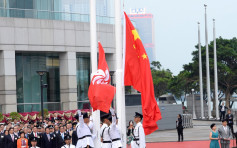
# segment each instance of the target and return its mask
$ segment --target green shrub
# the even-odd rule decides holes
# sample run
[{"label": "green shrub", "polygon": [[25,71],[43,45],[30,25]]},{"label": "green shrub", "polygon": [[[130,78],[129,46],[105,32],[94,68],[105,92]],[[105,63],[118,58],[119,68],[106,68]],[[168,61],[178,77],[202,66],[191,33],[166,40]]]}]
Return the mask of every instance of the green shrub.
[{"label": "green shrub", "polygon": [[10,119],[11,117],[12,121],[15,119],[20,120],[20,116],[21,117],[19,113],[17,112],[11,112],[10,115]]},{"label": "green shrub", "polygon": [[[49,114],[48,109],[43,109],[44,113],[44,118],[46,118]],[[39,118],[41,115],[41,110],[38,114]]]}]

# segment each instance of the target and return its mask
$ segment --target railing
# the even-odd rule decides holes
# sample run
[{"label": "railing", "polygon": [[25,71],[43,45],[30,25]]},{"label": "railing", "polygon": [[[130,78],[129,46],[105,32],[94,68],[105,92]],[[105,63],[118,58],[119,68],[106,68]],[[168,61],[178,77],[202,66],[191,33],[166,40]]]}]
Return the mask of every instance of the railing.
[{"label": "railing", "polygon": [[184,114],[182,115],[183,123],[183,127],[186,128],[193,128],[193,121],[192,114]]},{"label": "railing", "polygon": [[[53,11],[45,10],[28,9],[10,8],[6,8],[0,7],[0,17],[7,17],[26,18],[41,19],[56,20],[73,21],[84,22],[88,22],[90,21],[90,17],[89,14],[84,14],[68,12]],[[98,16],[97,14],[96,19],[97,23],[108,24],[114,24],[114,17],[102,16]]]}]

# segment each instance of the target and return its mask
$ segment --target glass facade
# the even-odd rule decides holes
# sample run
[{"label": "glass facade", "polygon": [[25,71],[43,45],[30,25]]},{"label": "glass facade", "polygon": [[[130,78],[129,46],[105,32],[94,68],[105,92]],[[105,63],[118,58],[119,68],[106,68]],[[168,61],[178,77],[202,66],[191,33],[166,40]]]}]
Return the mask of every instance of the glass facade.
[{"label": "glass facade", "polygon": [[90,109],[90,105],[88,97],[88,90],[90,83],[90,57],[89,53],[78,53],[77,56],[77,87],[78,105],[78,109]]},{"label": "glass facade", "polygon": [[[89,22],[89,13],[90,9],[89,4],[89,0],[0,0],[0,16],[3,17],[10,17],[29,18],[46,19],[57,20],[76,21],[85,22]],[[113,15],[113,2],[115,0],[97,0],[96,3],[97,22],[100,23],[111,24],[114,22]]]},{"label": "glass facade", "polygon": [[44,108],[47,108],[49,110],[61,110],[60,99],[60,85],[59,62],[59,58],[58,54],[42,53],[21,53],[16,53],[16,83],[17,101],[18,105],[17,106],[17,112],[26,112],[39,111],[40,109],[41,96],[40,87],[40,76],[35,71],[42,70],[48,71],[43,77],[43,84],[48,84],[48,88],[44,88],[43,94],[44,98]]}]

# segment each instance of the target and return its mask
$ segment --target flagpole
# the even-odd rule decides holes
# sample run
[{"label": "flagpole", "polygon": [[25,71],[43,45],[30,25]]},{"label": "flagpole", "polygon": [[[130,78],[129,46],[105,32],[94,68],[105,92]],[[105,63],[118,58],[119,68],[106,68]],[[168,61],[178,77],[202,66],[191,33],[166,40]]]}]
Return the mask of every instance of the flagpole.
[{"label": "flagpole", "polygon": [[204,3],[205,11],[205,34],[206,50],[206,75],[207,91],[208,107],[208,117],[209,119],[212,118],[211,113],[211,102],[210,87],[210,77],[209,62],[209,56],[208,41],[208,37],[207,22],[207,16],[206,9],[207,5],[205,4]]},{"label": "flagpole", "polygon": [[199,85],[200,89],[200,96],[201,112],[201,119],[205,118],[204,117],[203,102],[203,85],[202,70],[202,60],[201,49],[201,45],[200,41],[201,43],[200,34],[200,22],[198,22],[198,41],[199,57],[199,83],[200,87]]},{"label": "flagpole", "polygon": [[216,38],[215,23],[215,19],[213,19],[213,32],[214,48],[214,77],[215,85],[214,83],[215,87],[215,93],[216,109],[216,119],[219,119],[219,110],[218,105],[219,107],[218,94],[218,81],[217,66],[217,59],[216,44]]},{"label": "flagpole", "polygon": [[[92,73],[95,73],[97,70],[97,41],[96,24],[96,0],[90,0],[90,38],[91,54],[90,52],[91,58],[91,67]],[[95,148],[99,148],[101,146],[100,143],[100,123],[100,111],[94,111],[93,113],[92,111],[93,123],[94,121],[93,134],[97,136],[96,137],[94,140],[94,144]]]},{"label": "flagpole", "polygon": [[115,12],[115,35],[116,53],[116,107],[118,118],[118,125],[121,131],[121,136],[123,144],[123,147],[126,147],[126,124],[125,105],[125,98],[123,80],[123,71],[122,48],[122,32],[121,13],[121,0],[115,0],[114,6]]}]

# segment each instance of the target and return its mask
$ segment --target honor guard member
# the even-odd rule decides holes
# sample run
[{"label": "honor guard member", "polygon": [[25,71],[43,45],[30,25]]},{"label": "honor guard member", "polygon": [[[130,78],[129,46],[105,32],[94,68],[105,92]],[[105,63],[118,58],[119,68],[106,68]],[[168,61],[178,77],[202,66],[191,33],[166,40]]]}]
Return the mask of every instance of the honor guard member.
[{"label": "honor guard member", "polygon": [[64,139],[65,143],[65,145],[60,148],[74,148],[76,147],[72,144],[71,143],[71,136],[70,135],[66,135]]},{"label": "honor guard member", "polygon": [[89,122],[89,117],[87,113],[85,113],[82,115],[80,110],[78,110],[79,121],[79,125],[77,127],[77,135],[78,139],[77,143],[76,148],[85,148],[86,146],[86,148],[90,147],[88,148],[94,147],[94,144],[92,138],[92,134],[90,129],[88,125],[87,125]]},{"label": "honor guard member", "polygon": [[103,124],[101,127],[100,131],[101,133],[100,132],[101,138],[101,148],[111,148],[112,144],[112,143],[109,133],[109,127],[111,123],[109,119],[110,114],[109,113],[105,113],[101,111],[100,110],[101,116],[101,121]]},{"label": "honor guard member", "polygon": [[136,123],[135,129],[134,129],[133,133],[133,137],[134,137],[131,143],[131,148],[145,148],[146,146],[145,139],[145,135],[143,127],[141,121],[143,117],[143,115],[137,112],[135,112],[134,120]]},{"label": "honor guard member", "polygon": [[112,123],[109,128],[109,133],[112,143],[112,148],[122,148],[122,145],[120,133],[118,128],[116,124],[116,117],[115,112],[113,108],[110,108],[110,110],[112,117]]}]

